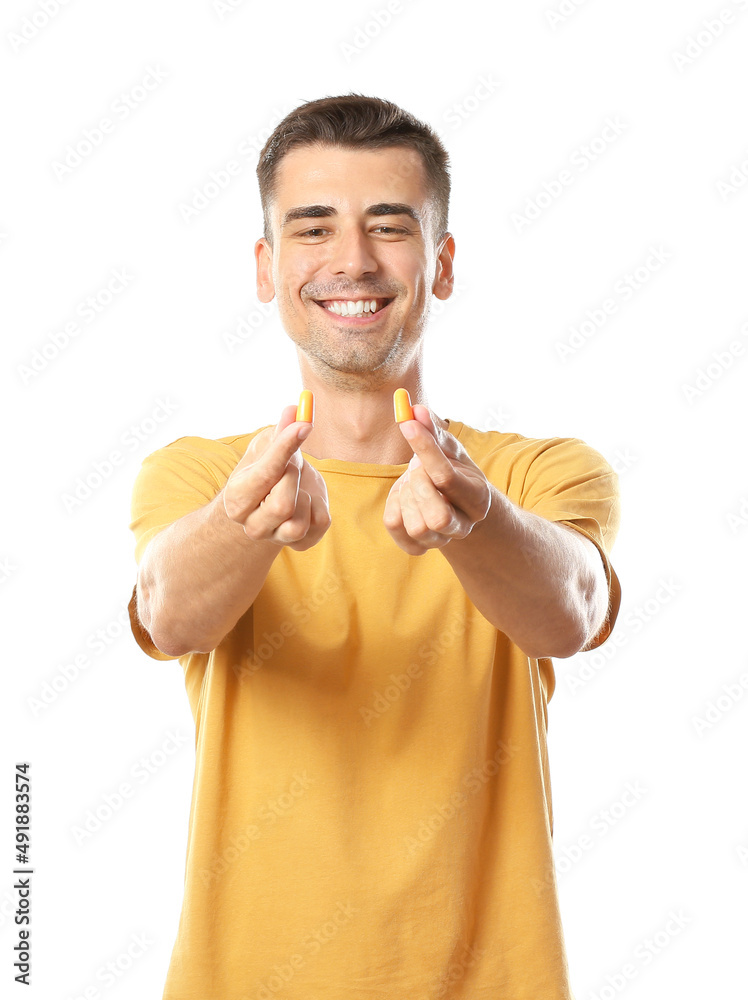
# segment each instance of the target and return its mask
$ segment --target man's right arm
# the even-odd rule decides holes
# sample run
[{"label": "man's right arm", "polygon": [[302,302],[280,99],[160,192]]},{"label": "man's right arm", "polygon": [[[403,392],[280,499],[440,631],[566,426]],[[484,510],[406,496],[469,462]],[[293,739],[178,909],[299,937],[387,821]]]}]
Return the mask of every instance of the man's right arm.
[{"label": "man's right arm", "polygon": [[248,539],[241,525],[229,518],[224,510],[223,489],[210,503],[178,520],[157,534],[147,546],[139,568],[137,583],[137,604],[139,618],[160,651],[172,656],[180,656],[190,651],[208,652],[215,648],[254,601],[280,548],[276,543]]},{"label": "man's right arm", "polygon": [[330,526],[326,487],[320,474],[305,461],[298,450],[303,439],[298,432],[312,425],[295,421],[296,406],[285,407],[279,424],[256,435],[221,491],[210,502],[170,524],[151,539],[140,562],[136,591],[138,616],[157,649],[170,656],[180,656],[191,651],[208,652],[214,649],[253,603],[274,561],[284,544],[301,551],[316,543]]}]

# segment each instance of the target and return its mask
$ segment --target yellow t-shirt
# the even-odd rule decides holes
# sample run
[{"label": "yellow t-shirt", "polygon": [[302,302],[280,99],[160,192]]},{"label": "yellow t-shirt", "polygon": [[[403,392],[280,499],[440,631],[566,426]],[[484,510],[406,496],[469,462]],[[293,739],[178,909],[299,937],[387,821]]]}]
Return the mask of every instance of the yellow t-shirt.
[{"label": "yellow t-shirt", "polygon": [[[281,548],[255,601],[214,652],[180,656],[196,731],[196,764],[189,823],[183,906],[163,997],[171,1000],[570,1000],[570,990],[552,852],[553,819],[546,740],[547,705],[556,684],[551,659],[530,659],[476,610],[440,549],[412,557],[398,547],[381,521],[388,491],[406,467],[317,459],[302,452],[327,482],[332,523],[320,542],[303,552]],[[516,434],[480,431],[452,420],[448,428],[492,482],[515,503],[551,520],[571,523],[600,548],[609,585],[609,618],[589,648],[607,639],[618,612],[621,589],[608,557],[619,523],[618,477],[602,456],[577,438],[529,439]],[[134,488],[132,520],[138,562],[155,533],[214,498],[258,431],[217,440],[185,436],[145,458]],[[130,608],[134,635],[150,657],[165,660],[138,622],[134,594]]]}]

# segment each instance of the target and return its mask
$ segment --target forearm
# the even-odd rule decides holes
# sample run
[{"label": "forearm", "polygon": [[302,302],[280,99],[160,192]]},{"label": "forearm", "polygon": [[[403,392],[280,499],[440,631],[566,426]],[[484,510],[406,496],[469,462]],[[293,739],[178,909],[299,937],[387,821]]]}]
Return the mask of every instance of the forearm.
[{"label": "forearm", "polygon": [[241,525],[226,516],[222,490],[214,499],[203,507],[181,518],[157,534],[148,545],[140,564],[137,583],[138,614],[158,649],[170,655],[178,656],[190,651],[207,652],[214,649],[253,603],[281,546],[271,542],[249,540]]},{"label": "forearm", "polygon": [[562,658],[572,655],[584,646],[599,626],[607,605],[607,588],[599,553],[589,554],[569,530],[515,505],[491,484],[491,505],[487,516],[463,539],[454,539],[441,549],[475,606],[498,629],[503,632],[530,657],[553,656]]}]

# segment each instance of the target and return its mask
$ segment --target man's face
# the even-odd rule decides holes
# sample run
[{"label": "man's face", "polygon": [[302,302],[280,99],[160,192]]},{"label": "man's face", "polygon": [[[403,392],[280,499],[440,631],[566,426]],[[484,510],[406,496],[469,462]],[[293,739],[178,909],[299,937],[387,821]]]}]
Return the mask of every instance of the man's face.
[{"label": "man's face", "polygon": [[[340,385],[351,383],[342,373],[366,376],[365,384],[378,385],[406,372],[420,351],[432,294],[444,300],[451,294],[454,241],[449,235],[435,248],[433,235],[434,213],[420,153],[397,146],[380,150],[348,149],[319,145],[295,148],[284,157],[278,166],[276,198],[270,207],[273,226],[273,249],[264,238],[256,242],[259,299],[266,302],[277,296],[279,312],[284,328],[319,376]],[[357,315],[342,315],[330,308],[332,302],[366,305]],[[368,311],[371,300],[376,300],[375,312]]]}]

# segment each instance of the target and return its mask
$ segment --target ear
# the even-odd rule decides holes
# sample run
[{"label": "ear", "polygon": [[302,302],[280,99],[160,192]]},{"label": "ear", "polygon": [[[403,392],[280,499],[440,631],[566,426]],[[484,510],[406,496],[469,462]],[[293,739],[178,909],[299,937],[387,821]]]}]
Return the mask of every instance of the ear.
[{"label": "ear", "polygon": [[255,255],[257,271],[257,292],[259,300],[264,303],[270,302],[275,295],[275,290],[272,275],[272,265],[273,251],[267,240],[263,237],[257,240],[255,247]]},{"label": "ear", "polygon": [[452,294],[454,285],[453,260],[455,252],[455,242],[451,233],[446,233],[441,242],[438,250],[436,274],[432,290],[434,295],[439,299],[444,300],[448,299]]}]

